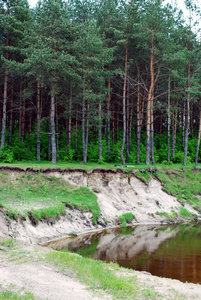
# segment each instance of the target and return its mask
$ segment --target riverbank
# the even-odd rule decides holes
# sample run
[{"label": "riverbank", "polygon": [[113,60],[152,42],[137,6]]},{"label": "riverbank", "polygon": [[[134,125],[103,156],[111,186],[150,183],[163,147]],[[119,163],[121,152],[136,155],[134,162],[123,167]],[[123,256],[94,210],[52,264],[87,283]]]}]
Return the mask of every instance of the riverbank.
[{"label": "riverbank", "polygon": [[[96,169],[88,171],[81,169],[54,169],[34,170],[30,168],[26,169],[4,167],[0,169],[1,206],[0,213],[1,231],[0,235],[2,238],[13,237],[18,240],[35,244],[41,243],[51,239],[74,233],[78,234],[83,232],[105,228],[120,226],[122,222],[128,215],[132,217],[126,222],[130,225],[143,224],[153,224],[176,223],[192,220],[198,220],[200,217],[199,206],[198,195],[192,195],[190,200],[195,199],[193,203],[183,200],[182,195],[186,196],[184,190],[180,183],[181,195],[176,198],[171,191],[170,180],[172,180],[172,188],[173,190],[177,175],[177,181],[182,180],[183,184],[187,181],[188,173],[181,174],[181,170],[169,173],[143,171],[143,172],[130,170],[129,172],[119,169],[112,170],[104,169]],[[189,182],[188,193],[190,187],[194,188],[193,182]],[[200,177],[200,170],[198,174]]]},{"label": "riverbank", "polygon": [[[14,247],[2,246],[0,251],[2,274],[8,274],[7,278],[1,277],[1,290],[13,283],[19,288],[24,286],[26,290],[31,291],[38,297],[46,297],[50,299],[67,299],[55,295],[53,286],[46,285],[46,294],[37,295],[36,287],[39,283],[30,277],[28,270],[32,270],[41,283],[51,273],[53,277],[56,271],[63,276],[54,282],[60,289],[67,284],[76,271],[73,266],[66,262],[65,255],[69,256],[67,260],[72,262],[75,254],[60,254],[56,251],[48,250],[34,245],[66,235],[79,234],[88,231],[117,226],[121,226],[121,215],[132,214],[133,218],[127,221],[130,225],[143,224],[159,224],[185,222],[200,219],[199,205],[200,171],[194,170],[187,172],[177,170],[160,172],[151,170],[140,171],[115,169],[116,170],[96,169],[87,171],[82,169],[47,169],[41,170],[2,167],[0,171],[1,181],[0,236],[2,240],[13,238],[17,241]],[[111,282],[117,282],[120,275],[129,280],[124,282],[125,288],[129,285],[132,291],[130,299],[199,299],[200,291],[200,285],[185,284],[175,280],[163,279],[139,272],[125,270],[112,265],[107,266],[99,261],[93,264],[100,264],[98,271],[90,271],[94,274],[101,273],[106,267],[107,273],[111,270]],[[97,286],[93,288],[97,297],[97,289],[104,291],[97,299],[110,299],[114,297],[129,299],[127,294],[121,296],[122,286],[114,286],[114,294],[110,292],[110,287],[106,288],[103,281],[101,289],[99,280]],[[85,285],[92,286],[95,279],[93,274],[90,285],[84,271],[79,270],[84,274],[78,278],[85,281],[83,288],[77,288],[77,278],[72,289],[76,293],[70,299],[89,299],[94,297],[93,293],[84,295]],[[88,269],[90,262],[76,255],[78,265],[86,264],[84,268]],[[194,202],[185,201],[186,190],[190,193],[190,186],[193,192],[191,198]],[[19,281],[15,283],[16,279],[12,276],[17,264],[19,273],[17,277]],[[78,293],[80,289],[83,293],[83,297]],[[179,187],[182,195],[177,194]],[[66,274],[66,270],[70,270],[70,275]],[[194,176],[194,183],[189,176]],[[31,255],[36,252],[36,258]],[[56,263],[57,267],[53,266],[52,263]],[[19,268],[19,257],[21,266]],[[86,203],[91,205],[86,207]]]},{"label": "riverbank", "polygon": [[118,265],[112,263],[108,264],[98,261],[87,259],[72,253],[63,253],[40,247],[24,243],[12,241],[0,246],[0,295],[2,300],[7,299],[14,299],[3,296],[8,294],[16,295],[16,300],[40,299],[57,300],[79,299],[80,300],[91,299],[95,300],[116,299],[136,299],[140,300],[151,299],[155,300],[170,299],[178,300],[185,299],[200,299],[201,289],[201,284],[183,283],[177,280],[157,277],[145,272],[140,272],[118,267]]}]

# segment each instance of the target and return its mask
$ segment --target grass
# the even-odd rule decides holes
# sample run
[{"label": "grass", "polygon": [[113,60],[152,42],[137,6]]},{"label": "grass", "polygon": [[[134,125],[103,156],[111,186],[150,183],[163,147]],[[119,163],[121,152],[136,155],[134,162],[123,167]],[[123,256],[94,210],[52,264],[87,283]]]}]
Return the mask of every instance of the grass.
[{"label": "grass", "polygon": [[158,212],[157,210],[156,215],[164,216],[169,220],[175,220],[173,219],[177,218],[178,215],[177,212],[176,213],[173,209],[171,212],[172,213],[162,212]]},{"label": "grass", "polygon": [[[35,298],[35,297],[32,293],[28,292],[18,291],[19,292],[14,292],[10,290],[5,290],[7,291],[0,291],[0,299],[3,300],[34,300]],[[21,295],[18,294],[21,293],[23,292],[23,294]]]},{"label": "grass", "polygon": [[[0,205],[7,209],[7,221],[9,222],[11,218],[17,219],[19,214],[23,219],[29,215],[35,224],[42,219],[53,219],[53,222],[61,215],[65,213],[66,205],[68,204],[79,209],[93,212],[94,223],[96,223],[99,213],[99,208],[96,200],[97,196],[87,188],[77,188],[71,185],[60,178],[50,177],[43,176],[42,171],[36,174],[22,173],[18,174],[15,181],[8,172],[0,172]],[[180,164],[167,166],[167,165],[158,164],[149,168],[145,165],[141,165],[130,168],[123,168],[130,177],[133,172],[148,184],[152,175],[157,176],[162,183],[165,191],[175,196],[180,200],[183,205],[186,202],[190,203],[193,207],[201,212],[201,177],[200,164],[198,168],[192,168],[193,164],[184,167]],[[19,167],[25,169],[29,167],[40,170],[42,168],[58,168],[63,169],[68,168],[75,169],[79,168],[87,170],[91,170],[95,168],[115,169],[114,164],[106,164],[102,165],[95,163],[89,163],[85,165],[76,162],[68,163],[58,162],[55,166],[49,162],[19,162],[11,164],[2,164],[1,166]],[[127,224],[122,220],[123,226]],[[180,215],[185,216],[184,211]]]},{"label": "grass", "polygon": [[134,219],[136,219],[135,215],[131,213],[124,213],[124,214],[118,217],[118,218],[121,222],[121,226],[124,227],[126,227],[128,224],[129,223]]},{"label": "grass", "polygon": [[114,264],[107,264],[100,261],[93,260],[89,258],[79,256],[79,255],[67,252],[63,252],[51,251],[46,254],[46,258],[49,263],[52,263],[63,271],[67,269],[72,271],[76,276],[81,281],[89,286],[93,290],[97,289],[99,290],[103,290],[107,293],[111,294],[115,299],[162,299],[162,297],[160,298],[158,293],[157,293],[152,289],[147,287],[143,287],[139,285],[136,281],[136,276],[131,276],[127,277],[123,276],[116,276],[113,269],[119,269],[118,265]]},{"label": "grass", "polygon": [[186,202],[190,204],[196,209],[201,212],[201,174],[200,170],[194,169],[187,169],[189,168],[181,169],[172,169],[168,168],[166,169],[159,169],[155,174],[160,180],[163,184],[164,188],[165,191],[171,194],[176,196],[183,204]]},{"label": "grass", "polygon": [[[68,168],[73,169],[80,169],[91,170],[95,168],[112,169],[116,169],[120,167],[115,167],[115,165],[121,165],[118,163],[112,163],[102,164],[91,162],[86,163],[88,164],[84,164],[81,162],[73,161],[75,162],[64,162],[58,161],[57,164],[52,164],[51,162],[47,161],[43,161],[39,162],[35,161],[24,161],[24,162],[2,163],[0,163],[0,166],[16,167],[24,169],[29,168],[37,169],[48,168],[59,168],[64,169]],[[195,167],[195,165],[191,163],[184,167],[182,164],[173,164],[168,166],[165,164],[156,164],[153,166],[148,166],[145,164],[136,165],[130,164],[133,166],[131,167],[122,168],[122,169],[127,170],[131,169],[138,170],[142,170],[147,169],[152,170],[157,168],[168,169],[182,169],[186,170],[191,169]],[[195,168],[197,169],[201,169],[201,163]]]},{"label": "grass", "polygon": [[67,204],[82,210],[91,211],[93,215],[95,224],[99,215],[99,208],[96,195],[86,187],[78,187],[71,185],[61,178],[51,177],[44,176],[42,173],[35,174],[23,173],[16,174],[15,178],[8,172],[0,172],[0,205],[6,209],[7,221],[9,222],[10,218],[18,219],[18,216],[25,219],[28,215],[32,219],[33,223],[37,223],[40,219],[57,219],[60,215],[65,213]]}]

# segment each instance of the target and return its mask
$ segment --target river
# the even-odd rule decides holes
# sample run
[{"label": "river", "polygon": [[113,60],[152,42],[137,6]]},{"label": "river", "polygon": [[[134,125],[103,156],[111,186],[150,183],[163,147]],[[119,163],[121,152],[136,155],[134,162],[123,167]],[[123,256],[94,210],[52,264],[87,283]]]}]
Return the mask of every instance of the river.
[{"label": "river", "polygon": [[198,224],[178,225],[165,226],[143,225],[136,226],[132,228],[118,228],[80,235],[77,237],[66,238],[46,244],[48,246],[58,250],[69,250],[94,259],[109,262],[115,262],[124,267],[141,271],[145,271],[157,276],[175,279],[185,282],[201,283],[201,223]]}]

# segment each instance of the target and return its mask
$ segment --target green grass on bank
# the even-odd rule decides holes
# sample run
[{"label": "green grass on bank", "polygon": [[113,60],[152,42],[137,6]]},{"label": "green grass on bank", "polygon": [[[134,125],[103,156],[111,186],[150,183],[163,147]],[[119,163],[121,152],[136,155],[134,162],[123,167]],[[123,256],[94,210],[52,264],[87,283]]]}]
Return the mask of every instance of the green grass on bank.
[{"label": "green grass on bank", "polygon": [[52,177],[47,177],[40,173],[36,174],[22,173],[16,174],[14,178],[10,172],[0,172],[0,205],[7,209],[7,219],[9,223],[9,218],[17,219],[18,215],[25,219],[29,215],[34,223],[36,223],[42,219],[55,219],[65,213],[66,209],[65,205],[68,204],[79,209],[93,212],[93,214],[95,224],[99,214],[99,208],[96,195],[86,187],[78,187],[71,185],[61,178]]},{"label": "green grass on bank", "polygon": [[[18,162],[8,163],[0,163],[0,167],[6,166],[9,167],[16,167],[24,169],[29,168],[37,169],[58,168],[64,169],[68,168],[73,169],[79,169],[92,170],[96,168],[111,169],[115,169],[120,168],[118,167],[122,165],[119,163],[106,163],[102,164],[91,162],[86,163],[88,164],[84,164],[81,162],[64,162],[58,161],[57,164],[53,164],[49,161],[43,161],[39,162],[35,161],[26,161],[22,162],[16,161]],[[126,165],[129,167],[123,168],[121,168],[127,170],[131,169],[136,170],[146,169],[150,169],[152,170],[157,168],[170,169],[187,169],[187,170],[195,167],[194,163],[190,163],[185,167],[181,164],[172,164],[168,166],[166,165],[168,164],[158,164],[147,166],[146,164],[142,164],[138,165],[126,163]],[[201,163],[195,168],[197,169],[201,169]]]},{"label": "green grass on bank", "polygon": [[[186,202],[192,205],[193,207],[201,212],[201,174],[200,170],[187,168],[183,169],[170,169],[166,168],[168,169],[159,169],[155,174],[160,180],[162,183],[164,187],[165,191],[166,191],[171,194],[176,196],[183,204]],[[187,213],[182,210],[181,213],[184,217]]]},{"label": "green grass on bank", "polygon": [[[60,163],[53,165],[49,162],[43,162],[39,163],[31,162],[27,163],[5,164],[1,164],[0,166],[6,166],[20,168],[24,169],[29,168],[38,169],[37,173],[21,172],[12,177],[12,172],[0,171],[0,205],[7,209],[7,219],[9,223],[9,218],[13,218],[17,219],[18,215],[25,219],[28,214],[35,225],[39,220],[46,219],[52,222],[66,211],[66,204],[76,207],[82,210],[92,211],[95,224],[99,214],[99,208],[97,202],[97,196],[86,187],[82,187],[78,188],[69,184],[61,178],[51,177],[44,176],[40,169],[46,169],[52,167],[61,169],[66,168],[91,170],[96,168],[115,169],[114,165],[106,164],[108,165],[91,164],[83,165],[71,163]],[[193,168],[189,165],[185,168],[181,165],[158,165],[148,168],[144,165],[141,165],[141,169],[135,167],[123,169],[127,172],[128,179],[133,172],[139,178],[141,178],[147,185],[152,175],[156,176],[162,183],[166,191],[171,194],[176,196],[183,204],[186,202],[190,203],[193,207],[201,212],[201,175],[200,168]],[[189,214],[181,210],[181,216],[185,217]]]},{"label": "green grass on bank", "polygon": [[153,288],[146,286],[140,286],[136,281],[136,275],[131,275],[126,277],[124,276],[116,276],[114,270],[115,269],[121,269],[118,265],[113,263],[107,264],[103,262],[84,257],[68,252],[63,252],[51,251],[46,254],[46,260],[54,265],[64,272],[67,270],[71,270],[76,277],[82,282],[88,285],[90,289],[94,290],[98,289],[100,291],[102,290],[107,293],[112,295],[116,299],[162,299],[159,293],[155,292]]}]

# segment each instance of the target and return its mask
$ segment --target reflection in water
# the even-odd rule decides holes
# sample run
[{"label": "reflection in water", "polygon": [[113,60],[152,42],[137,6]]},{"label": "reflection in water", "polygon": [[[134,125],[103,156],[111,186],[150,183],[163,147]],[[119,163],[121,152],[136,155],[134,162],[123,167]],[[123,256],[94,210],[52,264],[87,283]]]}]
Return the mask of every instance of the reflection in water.
[{"label": "reflection in water", "polygon": [[117,262],[119,265],[141,271],[147,271],[154,275],[170,278],[178,279],[184,282],[189,281],[187,282],[201,283],[201,224],[193,224],[195,225],[177,226],[137,226],[133,228],[123,229],[112,229],[80,236],[75,238],[68,238],[53,242],[45,245],[58,250],[67,249],[85,256],[110,262]]}]

